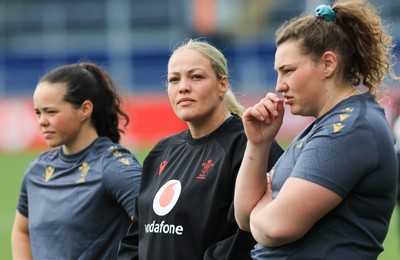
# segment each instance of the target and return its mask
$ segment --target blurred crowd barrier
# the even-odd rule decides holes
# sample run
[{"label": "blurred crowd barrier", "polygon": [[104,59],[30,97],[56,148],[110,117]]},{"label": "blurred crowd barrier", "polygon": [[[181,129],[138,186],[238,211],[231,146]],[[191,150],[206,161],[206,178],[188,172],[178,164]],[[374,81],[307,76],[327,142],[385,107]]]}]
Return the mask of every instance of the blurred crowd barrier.
[{"label": "blurred crowd barrier", "polygon": [[[182,131],[186,128],[186,124],[176,117],[169,103],[167,96],[150,94],[126,98],[124,104],[124,109],[130,118],[130,122],[122,136],[121,143],[133,149],[147,148],[153,145],[156,141],[169,134]],[[23,97],[21,98],[14,98],[0,99],[0,111],[4,111],[0,114],[0,123],[3,127],[0,128],[0,153],[5,152],[12,153],[30,150],[43,150],[48,149],[38,125],[37,118],[33,108],[33,103],[31,99]]]},{"label": "blurred crowd barrier", "polygon": [[[170,105],[167,95],[157,94],[142,94],[140,95],[130,96],[125,99],[124,108],[130,118],[130,122],[122,138],[121,143],[132,149],[149,149],[159,140],[168,135],[182,131],[187,128],[186,123],[176,117]],[[32,150],[44,150],[48,149],[38,125],[31,98],[22,97],[20,98],[8,98],[0,99],[0,138],[0,153],[14,153]],[[287,144],[307,125],[314,119],[299,116],[295,116],[290,113],[289,107],[286,107],[285,112],[284,123],[276,139]],[[392,123],[397,115],[397,104],[398,97],[397,93],[393,92],[387,94],[381,99],[381,103],[384,107],[389,123]],[[250,106],[256,103],[263,97],[264,93],[258,95],[254,94],[240,98],[241,103],[246,107]]]}]

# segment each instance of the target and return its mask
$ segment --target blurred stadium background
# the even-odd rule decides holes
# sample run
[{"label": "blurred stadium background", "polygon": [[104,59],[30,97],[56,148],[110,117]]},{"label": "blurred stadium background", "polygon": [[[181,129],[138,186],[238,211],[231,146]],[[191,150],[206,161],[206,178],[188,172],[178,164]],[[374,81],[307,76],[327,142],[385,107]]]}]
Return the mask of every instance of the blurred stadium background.
[{"label": "blurred stadium background", "polygon": [[[224,52],[228,60],[232,86],[244,105],[252,104],[269,90],[274,90],[276,75],[273,69],[275,47],[273,43],[275,31],[284,21],[304,12],[313,13],[316,6],[322,3],[330,4],[327,0],[318,1],[308,0],[268,0],[117,0],[1,0],[0,5],[0,112],[0,125],[5,126],[0,129],[0,151],[15,152],[38,147],[43,148],[43,140],[38,132],[31,102],[31,97],[38,79],[48,71],[59,65],[87,60],[96,62],[106,68],[118,82],[127,99],[128,112],[133,120],[123,142],[128,145],[138,147],[152,144],[161,137],[186,127],[173,115],[165,93],[166,67],[171,49],[184,39],[192,37],[204,37]],[[399,40],[400,30],[400,2],[396,0],[375,0],[380,9],[385,23],[394,36]],[[290,123],[284,125],[279,137],[290,140],[308,121],[288,115],[285,121]],[[395,95],[387,95],[384,100],[389,120],[393,121],[395,114]],[[393,89],[398,85],[390,84]]]},{"label": "blurred stadium background", "polygon": [[[175,117],[170,107],[165,91],[166,70],[168,57],[174,46],[186,38],[203,37],[223,51],[229,61],[231,85],[245,106],[252,104],[268,91],[274,89],[276,76],[273,67],[275,47],[273,43],[275,30],[286,20],[304,12],[312,13],[318,4],[330,4],[332,1],[295,0],[89,0],[0,0],[0,175],[4,176],[0,189],[2,195],[0,199],[0,259],[10,259],[9,246],[9,235],[21,178],[29,160],[42,150],[47,149],[37,128],[36,117],[33,112],[31,97],[38,80],[43,74],[57,66],[82,61],[93,61],[107,69],[120,85],[126,99],[126,109],[132,121],[122,141],[141,157],[161,137],[184,129],[186,125]],[[400,36],[400,0],[375,0],[385,23],[399,44]],[[282,143],[288,143],[311,120],[295,117],[288,114],[278,138]],[[391,124],[397,115],[398,83],[388,82],[390,89],[383,99],[388,119]],[[395,220],[396,230],[391,229],[387,249],[380,259],[399,259],[398,218],[396,213]],[[395,72],[400,71],[398,64]]]}]

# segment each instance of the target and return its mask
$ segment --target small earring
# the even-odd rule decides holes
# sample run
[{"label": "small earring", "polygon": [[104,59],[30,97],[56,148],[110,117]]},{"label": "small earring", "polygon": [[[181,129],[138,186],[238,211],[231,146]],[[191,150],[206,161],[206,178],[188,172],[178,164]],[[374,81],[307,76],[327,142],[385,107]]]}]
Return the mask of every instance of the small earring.
[{"label": "small earring", "polygon": [[222,96],[219,96],[219,100],[222,101],[223,101],[224,97],[224,95],[220,95]]}]

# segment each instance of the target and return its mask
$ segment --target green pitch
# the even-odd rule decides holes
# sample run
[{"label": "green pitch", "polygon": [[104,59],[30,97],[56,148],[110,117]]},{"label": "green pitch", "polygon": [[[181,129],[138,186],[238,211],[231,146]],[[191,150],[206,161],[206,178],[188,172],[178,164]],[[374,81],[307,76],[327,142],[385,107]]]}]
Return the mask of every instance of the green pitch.
[{"label": "green pitch", "polygon": [[[23,174],[29,164],[37,155],[37,153],[25,153],[23,154],[0,154],[0,177],[1,175],[0,187],[0,259],[5,260],[11,259],[11,248],[10,237],[12,225],[16,209],[20,186]],[[389,233],[384,243],[385,251],[380,255],[379,260],[387,260],[400,259],[400,239],[399,213],[400,209],[396,207],[391,223]],[[141,164],[148,151],[146,151],[132,151],[137,157]]]}]

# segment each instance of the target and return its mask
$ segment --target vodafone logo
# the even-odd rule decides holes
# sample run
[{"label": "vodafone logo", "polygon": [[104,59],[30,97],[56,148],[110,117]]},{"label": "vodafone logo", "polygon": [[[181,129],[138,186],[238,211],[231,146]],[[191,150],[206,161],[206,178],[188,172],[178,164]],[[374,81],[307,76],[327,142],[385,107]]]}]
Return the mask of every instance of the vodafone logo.
[{"label": "vodafone logo", "polygon": [[164,184],[159,190],[156,194],[154,199],[153,202],[153,209],[156,214],[160,216],[163,216],[169,213],[173,208],[177,202],[180,196],[181,190],[181,184],[179,180],[170,180]]}]

